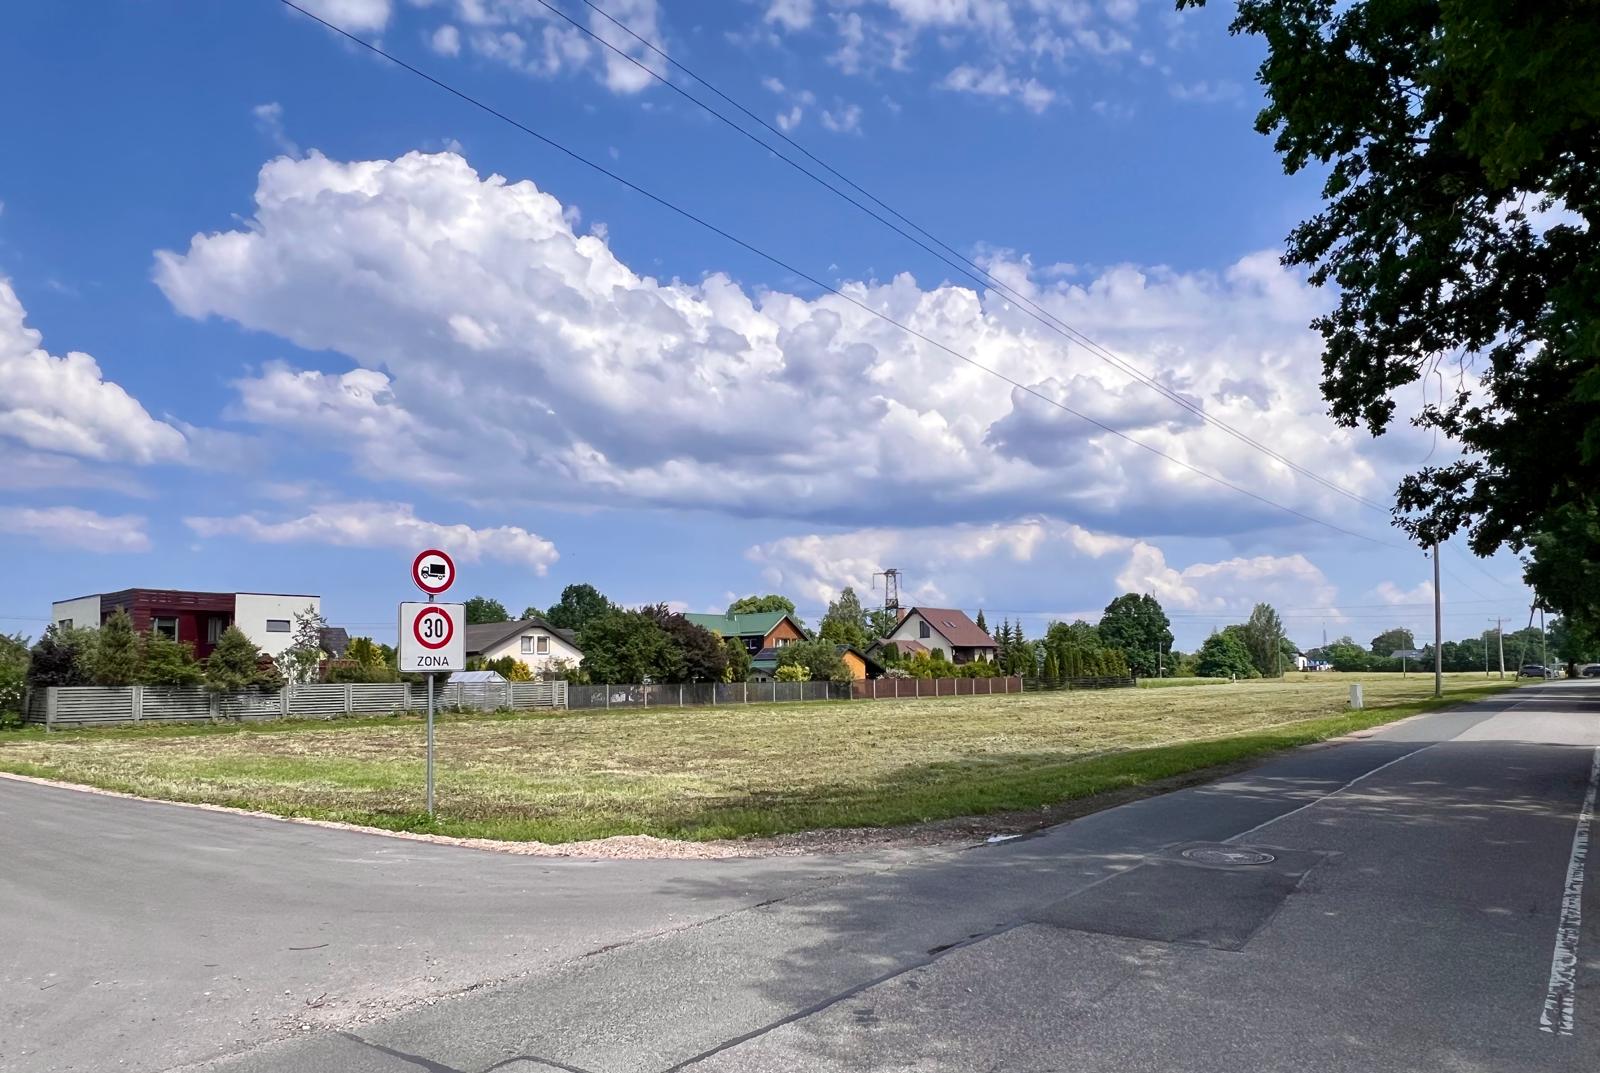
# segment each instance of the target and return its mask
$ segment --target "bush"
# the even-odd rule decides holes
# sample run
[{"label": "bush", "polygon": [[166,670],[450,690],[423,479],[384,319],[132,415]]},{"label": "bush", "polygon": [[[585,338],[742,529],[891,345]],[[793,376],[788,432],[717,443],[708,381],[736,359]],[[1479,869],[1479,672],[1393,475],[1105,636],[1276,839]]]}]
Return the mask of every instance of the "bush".
[{"label": "bush", "polygon": [[780,682],[803,682],[811,680],[812,674],[809,668],[802,664],[796,663],[788,663],[778,667],[775,672],[774,679]]},{"label": "bush", "polygon": [[27,681],[30,687],[39,688],[54,686],[78,686],[91,684],[96,646],[96,631],[81,627],[62,627],[51,624],[31,650]]},{"label": "bush", "polygon": [[130,616],[124,608],[117,608],[104,622],[99,632],[93,665],[93,683],[105,687],[122,687],[140,682],[140,637],[135,633]]},{"label": "bush", "polygon": [[9,635],[0,634],[0,720],[11,715],[20,715],[27,684],[30,655],[27,641],[21,634]]},{"label": "bush", "polygon": [[202,681],[203,673],[196,661],[190,644],[178,641],[152,630],[141,637],[138,655],[138,682],[151,686],[174,687],[193,687]]},{"label": "bush", "polygon": [[283,679],[254,642],[233,624],[224,631],[206,663],[204,673],[205,688],[214,692],[239,692],[253,689],[268,692],[283,688]]}]

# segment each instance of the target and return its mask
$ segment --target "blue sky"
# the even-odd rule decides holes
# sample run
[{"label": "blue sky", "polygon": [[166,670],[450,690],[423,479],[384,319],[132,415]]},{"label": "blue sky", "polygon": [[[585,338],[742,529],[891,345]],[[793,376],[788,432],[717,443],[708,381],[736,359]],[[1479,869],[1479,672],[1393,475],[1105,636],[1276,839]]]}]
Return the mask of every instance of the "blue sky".
[{"label": "blue sky", "polygon": [[[0,628],[38,632],[52,599],[131,586],[322,593],[330,621],[385,638],[413,548],[440,542],[459,554],[462,594],[494,594],[516,612],[584,579],[620,600],[712,609],[747,591],[785,590],[815,620],[826,593],[897,565],[914,600],[1044,622],[1093,612],[1130,587],[1162,598],[1184,648],[1268,599],[1302,643],[1429,621],[1429,564],[1375,513],[1277,464],[1179,408],[832,196],[534,0],[301,0],[303,6],[941,344],[1231,483],[1384,543],[1357,540],[1226,490],[1084,424],[670,212],[270,0],[215,4],[133,1],[19,7],[0,40],[0,96],[12,101],[0,174],[0,554],[21,565],[0,603]],[[1451,451],[1408,427],[1374,442],[1323,417],[1316,338],[1304,326],[1328,300],[1276,262],[1284,233],[1316,205],[1316,177],[1287,177],[1253,125],[1257,45],[1226,35],[1227,5],[1178,15],[1165,4],[1063,0],[596,0],[597,5],[1033,302],[1254,438],[1340,485],[1382,502],[1405,470]],[[1509,554],[1483,564],[1446,550],[1447,636],[1474,635],[1489,617],[1525,614],[1527,596]],[[726,106],[576,1],[550,2],[689,92]]]}]

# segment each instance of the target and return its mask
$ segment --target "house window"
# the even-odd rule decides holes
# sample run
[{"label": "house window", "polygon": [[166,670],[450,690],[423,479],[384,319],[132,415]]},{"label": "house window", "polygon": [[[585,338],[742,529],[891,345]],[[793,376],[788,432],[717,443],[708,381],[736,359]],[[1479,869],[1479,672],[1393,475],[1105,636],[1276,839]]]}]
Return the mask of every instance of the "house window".
[{"label": "house window", "polygon": [[925,621],[919,622],[919,637],[923,639],[927,639],[931,637],[931,625]]},{"label": "house window", "polygon": [[265,626],[266,632],[279,633],[287,633],[291,632],[291,625],[290,620],[282,619],[268,619]]},{"label": "house window", "polygon": [[222,634],[226,629],[228,624],[226,620],[218,617],[213,617],[208,620],[207,633],[207,643],[214,645],[218,643]]},{"label": "house window", "polygon": [[157,616],[152,619],[152,631],[174,640],[178,639],[178,621],[176,617],[169,617]]},{"label": "house window", "polygon": [[69,618],[65,618],[57,621],[57,626],[63,629],[71,629],[73,626],[73,619]]},{"label": "house window", "polygon": [[541,635],[536,638],[535,645],[535,652],[539,655],[547,655],[549,652],[549,637]]},{"label": "house window", "polygon": [[524,655],[529,655],[534,653],[534,637],[530,635],[525,635],[520,638],[520,652]]}]

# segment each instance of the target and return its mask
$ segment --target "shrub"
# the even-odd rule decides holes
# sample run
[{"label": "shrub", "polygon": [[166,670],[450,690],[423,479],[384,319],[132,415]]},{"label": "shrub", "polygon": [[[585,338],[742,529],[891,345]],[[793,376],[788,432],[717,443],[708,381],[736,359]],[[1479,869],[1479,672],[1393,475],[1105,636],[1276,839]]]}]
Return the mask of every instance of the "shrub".
[{"label": "shrub", "polygon": [[204,676],[205,688],[214,692],[237,692],[255,689],[266,692],[282,688],[283,679],[254,642],[234,625],[230,625],[223,633],[205,665]]},{"label": "shrub", "polygon": [[91,684],[94,659],[96,649],[96,631],[86,628],[62,627],[51,624],[31,650],[27,680],[30,687],[39,688],[53,686],[77,686]]},{"label": "shrub", "polygon": [[193,687],[202,681],[203,673],[196,661],[190,644],[178,641],[152,630],[141,637],[138,655],[138,681],[145,685],[171,687]]},{"label": "shrub", "polygon": [[779,665],[775,672],[774,679],[780,682],[803,682],[811,680],[812,676],[811,670],[803,664],[795,663]]},{"label": "shrub", "polygon": [[105,620],[99,632],[93,665],[93,683],[105,687],[122,687],[140,682],[140,639],[134,630],[131,619],[125,609],[119,607]]}]

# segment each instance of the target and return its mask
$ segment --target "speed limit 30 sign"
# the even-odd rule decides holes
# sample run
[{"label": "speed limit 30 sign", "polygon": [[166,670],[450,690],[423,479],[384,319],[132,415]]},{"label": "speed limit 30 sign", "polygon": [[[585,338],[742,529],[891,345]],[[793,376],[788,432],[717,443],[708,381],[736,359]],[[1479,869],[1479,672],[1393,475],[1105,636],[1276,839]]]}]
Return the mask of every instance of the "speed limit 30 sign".
[{"label": "speed limit 30 sign", "polygon": [[465,670],[464,604],[455,603],[405,602],[400,605],[398,659],[400,671],[434,673]]}]

